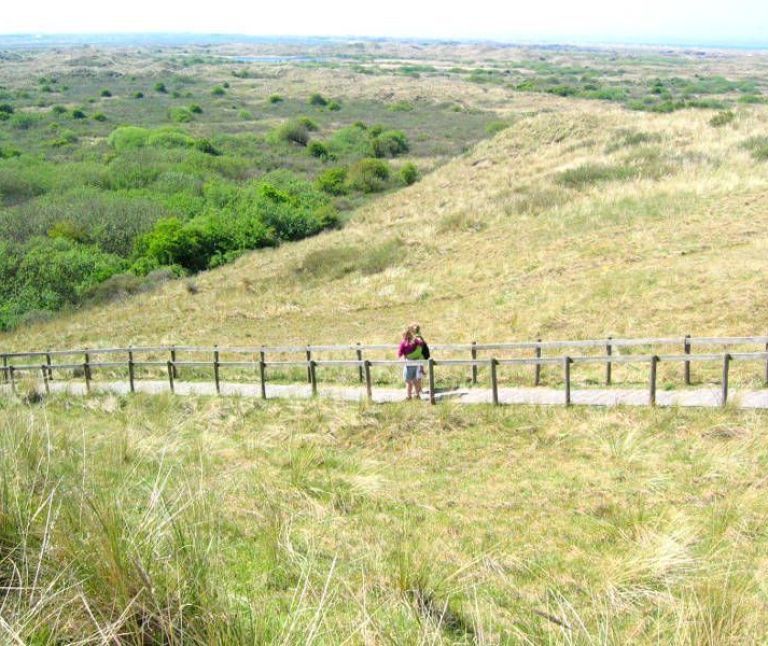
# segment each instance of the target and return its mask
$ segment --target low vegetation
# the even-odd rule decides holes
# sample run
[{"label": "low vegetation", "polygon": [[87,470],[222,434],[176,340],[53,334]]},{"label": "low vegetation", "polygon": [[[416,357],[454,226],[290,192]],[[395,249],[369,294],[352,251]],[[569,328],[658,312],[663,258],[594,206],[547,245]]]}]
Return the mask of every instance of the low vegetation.
[{"label": "low vegetation", "polygon": [[185,398],[100,396],[66,401],[36,396],[28,389],[23,402],[0,400],[0,580],[3,584],[1,638],[26,643],[102,643],[118,639],[138,643],[283,643],[393,641],[400,643],[548,643],[754,643],[762,637],[765,620],[760,563],[766,548],[762,521],[768,510],[759,485],[766,453],[763,415],[714,411],[574,410],[517,407],[502,410],[402,405],[363,407],[318,402],[309,404]]}]

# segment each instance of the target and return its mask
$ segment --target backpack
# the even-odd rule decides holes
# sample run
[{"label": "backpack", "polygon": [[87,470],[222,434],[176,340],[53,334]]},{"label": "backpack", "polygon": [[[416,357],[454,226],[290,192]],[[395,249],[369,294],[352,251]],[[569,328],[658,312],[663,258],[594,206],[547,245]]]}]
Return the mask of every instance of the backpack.
[{"label": "backpack", "polygon": [[429,347],[426,341],[421,337],[418,337],[421,339],[422,343],[422,355],[423,359],[427,360],[430,359],[430,352]]}]

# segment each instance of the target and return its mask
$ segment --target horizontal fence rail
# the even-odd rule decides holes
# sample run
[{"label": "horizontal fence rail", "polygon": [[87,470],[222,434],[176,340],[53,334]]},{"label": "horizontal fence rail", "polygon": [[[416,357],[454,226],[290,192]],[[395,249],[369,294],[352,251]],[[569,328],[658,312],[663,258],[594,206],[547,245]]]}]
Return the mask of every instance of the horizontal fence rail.
[{"label": "horizontal fence rail", "polygon": [[[491,402],[499,404],[498,370],[506,366],[530,366],[534,368],[534,386],[540,385],[541,368],[557,366],[562,369],[563,404],[571,405],[572,371],[576,365],[605,364],[605,384],[611,385],[613,364],[648,366],[648,403],[655,406],[659,363],[682,363],[684,367],[684,383],[690,385],[690,363],[717,363],[721,366],[720,397],[722,406],[728,402],[730,364],[735,361],[762,363],[763,382],[768,384],[768,336],[726,337],[697,337],[685,336],[635,339],[617,339],[611,338],[586,340],[437,344],[431,346],[433,352],[448,354],[469,352],[471,358],[445,358],[413,361],[373,358],[372,353],[392,353],[398,346],[391,344],[366,344],[238,347],[200,346],[153,346],[9,352],[1,353],[0,379],[15,391],[18,377],[24,373],[41,374],[47,392],[55,373],[71,371],[73,377],[82,376],[90,393],[94,370],[127,369],[130,392],[135,392],[136,370],[144,368],[157,368],[166,371],[170,390],[174,392],[181,368],[210,368],[217,393],[221,393],[221,369],[244,368],[258,373],[262,398],[266,398],[268,369],[294,367],[305,371],[314,396],[318,391],[317,369],[333,367],[356,369],[360,383],[365,385],[367,398],[372,399],[372,369],[411,365],[422,366],[428,380],[430,401],[435,404],[435,373],[437,368],[460,367],[471,368],[471,383],[477,383],[478,368],[488,369],[490,376]],[[650,346],[680,346],[683,353],[619,354],[621,348],[641,348]],[[563,354],[544,357],[544,351],[585,349],[599,348],[604,354]],[[519,357],[477,356],[482,353],[533,350],[534,356]],[[355,352],[355,359],[320,359],[318,353]],[[694,353],[691,348],[723,346],[725,353]],[[727,349],[759,344],[764,350],[756,352],[738,352]],[[179,359],[179,354],[206,355],[203,359]],[[270,356],[300,354],[300,359],[270,358]],[[222,359],[222,355],[251,357],[243,360]],[[168,360],[155,359],[151,356],[160,353],[167,354]],[[76,356],[83,361],[54,362]],[[100,355],[110,359],[103,361],[93,360]],[[125,355],[125,360],[118,360],[115,355]],[[140,361],[136,357],[150,355]],[[31,363],[36,359],[45,360],[38,363]]]}]

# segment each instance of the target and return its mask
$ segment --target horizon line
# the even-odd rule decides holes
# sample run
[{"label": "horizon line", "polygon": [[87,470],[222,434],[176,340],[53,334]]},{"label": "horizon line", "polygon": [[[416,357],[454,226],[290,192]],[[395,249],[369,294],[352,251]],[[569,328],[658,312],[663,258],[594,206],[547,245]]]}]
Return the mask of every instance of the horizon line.
[{"label": "horizon line", "polygon": [[292,41],[317,40],[335,41],[343,40],[443,43],[448,44],[489,44],[513,46],[557,45],[579,47],[643,47],[684,49],[689,48],[710,49],[768,50],[768,42],[747,38],[743,40],[689,39],[652,40],[636,37],[625,40],[614,40],[597,36],[571,36],[551,37],[542,35],[532,36],[421,36],[354,34],[282,34],[222,32],[181,31],[163,30],[132,31],[24,31],[0,33],[0,39],[27,39],[34,40],[100,37],[107,37],[127,39],[131,37],[177,37],[226,39],[234,43],[238,39],[257,39],[273,41],[288,40]]}]

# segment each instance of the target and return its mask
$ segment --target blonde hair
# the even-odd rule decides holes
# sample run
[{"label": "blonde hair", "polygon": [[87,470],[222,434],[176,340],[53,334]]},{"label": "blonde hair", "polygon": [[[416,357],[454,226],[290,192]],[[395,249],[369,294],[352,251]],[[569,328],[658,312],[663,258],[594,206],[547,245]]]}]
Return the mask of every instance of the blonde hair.
[{"label": "blonde hair", "polygon": [[410,326],[405,329],[405,330],[403,334],[403,339],[407,341],[411,341],[414,337],[414,333],[411,327]]},{"label": "blonde hair", "polygon": [[420,326],[418,322],[413,322],[409,325],[408,329],[415,335],[418,335],[420,332]]}]

